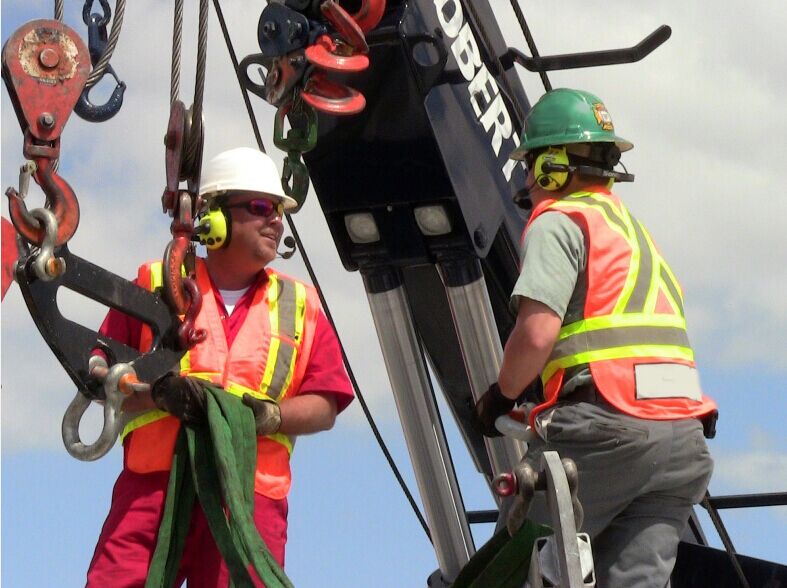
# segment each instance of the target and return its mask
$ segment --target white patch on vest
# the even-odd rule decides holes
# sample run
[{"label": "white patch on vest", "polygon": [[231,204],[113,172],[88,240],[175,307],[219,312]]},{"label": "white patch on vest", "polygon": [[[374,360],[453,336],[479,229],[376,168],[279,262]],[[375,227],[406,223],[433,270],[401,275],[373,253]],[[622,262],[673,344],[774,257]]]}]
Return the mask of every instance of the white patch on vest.
[{"label": "white patch on vest", "polygon": [[641,400],[675,398],[688,398],[699,402],[703,398],[698,373],[696,368],[680,364],[665,363],[663,364],[641,364],[635,365],[635,375],[636,399]]}]

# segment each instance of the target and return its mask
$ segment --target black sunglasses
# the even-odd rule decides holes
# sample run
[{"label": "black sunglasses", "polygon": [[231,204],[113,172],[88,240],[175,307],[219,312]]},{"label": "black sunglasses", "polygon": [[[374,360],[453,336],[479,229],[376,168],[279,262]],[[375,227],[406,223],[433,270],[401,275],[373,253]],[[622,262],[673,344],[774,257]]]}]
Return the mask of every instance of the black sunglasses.
[{"label": "black sunglasses", "polygon": [[243,208],[253,215],[265,218],[269,218],[275,213],[280,217],[282,217],[284,213],[284,208],[282,202],[275,202],[272,200],[264,198],[260,198],[245,202],[231,205],[225,205],[226,209],[235,208]]}]

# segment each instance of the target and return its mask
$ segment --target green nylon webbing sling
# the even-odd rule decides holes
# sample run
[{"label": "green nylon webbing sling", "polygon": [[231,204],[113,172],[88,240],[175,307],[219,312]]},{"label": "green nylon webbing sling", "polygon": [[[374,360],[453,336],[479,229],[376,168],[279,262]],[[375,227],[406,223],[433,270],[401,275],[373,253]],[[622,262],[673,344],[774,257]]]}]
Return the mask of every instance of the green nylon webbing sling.
[{"label": "green nylon webbing sling", "polygon": [[162,521],[145,588],[169,588],[174,585],[190,523],[195,498],[199,499],[213,536],[230,572],[233,588],[254,587],[248,568],[250,564],[268,588],[292,588],[292,584],[267,549],[254,524],[254,478],[256,466],[257,442],[253,412],[236,397],[219,388],[205,384],[207,403],[207,426],[181,426],[171,471]]},{"label": "green nylon webbing sling", "polygon": [[536,539],[553,533],[549,527],[527,520],[512,538],[504,527],[473,555],[452,584],[452,588],[521,588],[527,579],[532,552]]}]

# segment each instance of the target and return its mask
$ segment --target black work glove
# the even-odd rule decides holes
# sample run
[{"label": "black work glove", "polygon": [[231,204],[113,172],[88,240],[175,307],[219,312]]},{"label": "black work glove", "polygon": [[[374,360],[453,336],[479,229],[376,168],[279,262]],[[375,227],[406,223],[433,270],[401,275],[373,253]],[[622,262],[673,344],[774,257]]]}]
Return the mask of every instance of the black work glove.
[{"label": "black work glove", "polygon": [[192,424],[204,423],[207,419],[206,394],[203,387],[205,383],[197,378],[178,376],[169,372],[154,382],[151,389],[152,398],[158,408],[171,414],[185,423]]},{"label": "black work glove", "polygon": [[497,437],[503,435],[495,428],[495,422],[497,418],[510,412],[514,407],[515,401],[507,398],[502,393],[497,383],[498,382],[494,382],[478,401],[474,408],[473,427],[481,434],[488,437]]},{"label": "black work glove", "polygon": [[256,432],[258,436],[270,435],[278,432],[281,425],[281,413],[279,405],[275,401],[259,399],[245,392],[242,398],[244,404],[252,409],[255,418]]}]

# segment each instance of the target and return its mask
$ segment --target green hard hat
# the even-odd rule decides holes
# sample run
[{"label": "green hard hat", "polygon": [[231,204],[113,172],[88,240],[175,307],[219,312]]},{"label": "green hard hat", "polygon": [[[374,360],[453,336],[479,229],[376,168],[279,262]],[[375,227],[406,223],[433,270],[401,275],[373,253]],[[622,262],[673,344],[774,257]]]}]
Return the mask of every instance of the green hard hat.
[{"label": "green hard hat", "polygon": [[550,91],[543,95],[531,109],[526,118],[520,144],[511,155],[511,159],[522,160],[527,152],[537,148],[578,143],[614,142],[622,152],[633,149],[632,143],[615,135],[612,120],[601,99],[591,93],[579,90],[563,88]]}]

